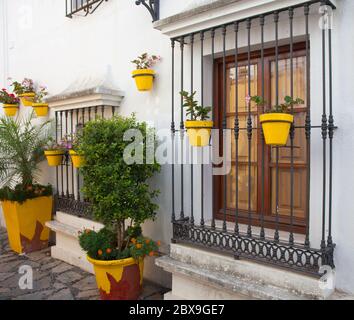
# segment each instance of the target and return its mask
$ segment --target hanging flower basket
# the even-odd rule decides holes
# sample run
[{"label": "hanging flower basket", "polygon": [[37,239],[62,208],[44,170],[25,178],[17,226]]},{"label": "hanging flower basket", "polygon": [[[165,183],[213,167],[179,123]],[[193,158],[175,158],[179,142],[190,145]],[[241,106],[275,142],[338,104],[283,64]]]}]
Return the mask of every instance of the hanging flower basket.
[{"label": "hanging flower basket", "polygon": [[65,151],[63,150],[45,150],[44,153],[47,159],[48,165],[52,167],[56,167],[60,165],[62,162]]},{"label": "hanging flower basket", "polygon": [[269,113],[260,115],[260,123],[262,124],[263,132],[265,137],[265,141],[267,145],[278,146],[282,146],[286,145],[288,138],[291,125],[294,120],[294,116],[290,114],[282,113]]},{"label": "hanging flower basket", "polygon": [[34,92],[28,92],[26,93],[20,94],[18,95],[20,99],[22,104],[27,107],[31,107],[34,100],[35,94]]},{"label": "hanging flower basket", "polygon": [[17,104],[3,104],[3,108],[4,112],[7,116],[15,116],[19,108],[19,105]]},{"label": "hanging flower basket", "polygon": [[189,142],[192,146],[199,147],[203,147],[208,145],[210,140],[211,130],[213,127],[213,121],[206,120],[204,121],[194,121],[188,120],[190,121],[185,121],[185,127],[187,131],[187,134],[189,138]]},{"label": "hanging flower basket", "polygon": [[47,116],[49,108],[48,104],[44,103],[32,103],[32,106],[35,112],[38,117],[43,117]]},{"label": "hanging flower basket", "polygon": [[132,73],[136,83],[137,89],[140,91],[148,91],[152,90],[153,86],[153,82],[155,75],[155,74],[154,70],[150,69],[137,69],[139,70],[134,70]]},{"label": "hanging flower basket", "polygon": [[70,150],[69,153],[70,154],[72,163],[75,168],[80,168],[84,163],[84,157],[78,154],[77,153],[76,151],[72,150]]}]

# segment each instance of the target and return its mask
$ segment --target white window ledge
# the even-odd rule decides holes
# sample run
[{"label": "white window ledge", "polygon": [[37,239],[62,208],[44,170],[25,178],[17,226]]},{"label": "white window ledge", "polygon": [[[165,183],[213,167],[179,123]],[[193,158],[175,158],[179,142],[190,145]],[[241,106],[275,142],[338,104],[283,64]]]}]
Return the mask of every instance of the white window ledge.
[{"label": "white window ledge", "polygon": [[103,86],[98,86],[92,88],[75,91],[74,92],[64,93],[50,97],[46,100],[49,104],[49,106],[55,110],[63,110],[85,108],[99,106],[110,106],[119,107],[124,96],[123,92]]},{"label": "white window ledge", "polygon": [[[153,24],[154,28],[159,30],[164,34],[172,38],[193,32],[210,28],[216,26],[235,21],[241,20],[245,18],[259,15],[263,13],[269,12],[311,1],[312,0],[228,0],[219,0],[212,3],[204,5],[198,7],[157,21]],[[336,0],[331,1],[336,6]]]}]

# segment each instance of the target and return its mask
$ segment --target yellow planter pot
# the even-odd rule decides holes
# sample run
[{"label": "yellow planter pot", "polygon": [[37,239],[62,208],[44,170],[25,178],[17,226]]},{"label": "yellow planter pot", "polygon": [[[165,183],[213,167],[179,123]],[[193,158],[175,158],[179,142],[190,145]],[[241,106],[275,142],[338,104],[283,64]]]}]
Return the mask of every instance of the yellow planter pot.
[{"label": "yellow planter pot", "polygon": [[9,201],[2,201],[2,206],[4,214],[10,246],[12,250],[20,254],[41,250],[48,247],[49,230],[45,225],[46,222],[51,220],[52,214],[52,206],[53,200],[51,196],[47,197],[39,197],[34,199],[30,199],[21,204],[17,202]]},{"label": "yellow planter pot", "polygon": [[189,139],[189,143],[193,146],[198,147],[203,147],[208,145],[210,140],[211,130],[213,126],[213,121],[185,121],[185,128],[186,128]]},{"label": "yellow planter pot", "polygon": [[93,264],[97,284],[100,294],[102,300],[137,300],[141,293],[143,278],[144,261],[142,257],[138,261],[131,258],[109,261],[105,261],[97,260],[87,257],[88,261]]},{"label": "yellow planter pot", "polygon": [[54,167],[59,166],[62,162],[62,160],[64,155],[64,151],[62,150],[46,150],[48,151],[44,151],[44,153],[47,159],[48,165]]},{"label": "yellow planter pot", "polygon": [[73,165],[76,168],[80,168],[84,163],[84,157],[77,154],[77,152],[73,150],[70,150],[69,153],[70,154]]},{"label": "yellow planter pot", "polygon": [[16,104],[3,104],[3,108],[4,112],[7,116],[15,116],[18,110],[19,106]]},{"label": "yellow planter pot", "polygon": [[19,99],[20,97],[21,102],[24,106],[28,106],[28,107],[32,106],[33,101],[35,96],[35,93],[33,92],[27,92],[29,93],[19,94]]},{"label": "yellow planter pot", "polygon": [[260,122],[262,126],[265,138],[266,145],[278,146],[282,146],[286,145],[288,138],[291,125],[293,123],[294,119],[293,115],[288,114],[284,113],[269,113],[260,115]]},{"label": "yellow planter pot", "polygon": [[152,90],[153,86],[153,82],[155,75],[155,74],[154,70],[148,69],[137,69],[132,72],[133,78],[135,79],[136,85],[139,91],[148,91]]},{"label": "yellow planter pot", "polygon": [[48,104],[44,103],[32,103],[32,106],[35,112],[38,117],[42,117],[47,116],[48,112],[49,109]]}]

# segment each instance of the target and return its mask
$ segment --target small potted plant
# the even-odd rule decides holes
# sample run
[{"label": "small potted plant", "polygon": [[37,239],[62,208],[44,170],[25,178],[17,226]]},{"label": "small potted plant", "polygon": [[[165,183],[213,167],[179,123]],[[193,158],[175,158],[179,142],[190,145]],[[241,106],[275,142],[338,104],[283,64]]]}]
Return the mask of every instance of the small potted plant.
[{"label": "small potted plant", "polygon": [[39,164],[43,159],[43,148],[48,138],[46,133],[49,121],[36,126],[32,125],[32,115],[28,118],[19,120],[8,117],[2,117],[0,120],[0,152],[1,156],[0,161],[0,199],[5,219],[10,247],[14,251],[20,254],[40,250],[48,246],[49,230],[45,225],[46,222],[51,220],[53,199],[52,196],[52,187],[49,185],[40,185],[35,180],[39,173]]},{"label": "small potted plant", "polygon": [[[13,86],[13,90],[19,97],[21,101],[24,106],[32,106],[32,103],[34,99],[35,95],[34,83],[32,79],[26,78],[21,82],[16,81],[12,82],[11,86]],[[11,78],[8,79],[11,80]]]},{"label": "small potted plant", "polygon": [[105,225],[104,229],[98,232],[86,230],[79,237],[80,245],[87,254],[88,261],[93,264],[100,295],[103,300],[127,300],[138,299],[142,288],[143,277],[144,257],[156,254],[159,244],[142,235],[141,225],[145,220],[154,219],[158,207],[153,201],[157,194],[158,190],[151,190],[147,182],[161,167],[157,162],[148,163],[145,153],[142,153],[141,164],[128,164],[124,157],[127,146],[132,142],[124,140],[124,133],[129,129],[141,131],[145,143],[149,129],[145,123],[138,123],[134,116],[127,118],[119,116],[110,119],[97,119],[86,124],[80,141],[80,149],[85,155],[85,164],[80,168],[85,183],[82,190],[85,196],[90,202],[94,217]]},{"label": "small potted plant", "polygon": [[157,62],[161,60],[160,56],[153,55],[151,56],[146,53],[144,53],[136,59],[131,62],[136,65],[136,69],[132,73],[134,80],[135,78],[136,85],[139,91],[150,91],[153,86],[153,81],[155,76],[155,72],[151,69]]},{"label": "small potted plant", "polygon": [[35,112],[38,117],[42,117],[47,116],[49,107],[47,106],[49,105],[42,100],[48,95],[48,92],[46,91],[46,87],[42,86],[39,86],[39,90],[35,93],[35,95],[33,99],[32,106]]},{"label": "small potted plant", "polygon": [[80,139],[80,134],[78,133],[76,134],[71,134],[64,137],[63,143],[68,151],[70,155],[72,163],[75,168],[81,168],[84,163],[84,158],[79,149]]},{"label": "small potted plant", "polygon": [[211,110],[211,107],[207,107],[199,106],[197,101],[193,99],[196,93],[195,91],[191,94],[185,91],[181,91],[180,93],[184,101],[183,105],[187,110],[187,116],[190,116],[191,119],[185,121],[185,126],[189,139],[189,141],[192,146],[201,147],[207,146],[209,143],[211,132],[213,125],[213,121],[209,120],[209,114]]},{"label": "small potted plant", "polygon": [[[260,115],[260,122],[262,126],[266,144],[274,146],[282,146],[286,145],[288,138],[291,125],[294,121],[294,116],[289,113],[291,106],[299,105],[304,104],[303,100],[299,98],[294,99],[287,95],[284,99],[284,103],[277,105],[273,106],[270,110],[267,110],[264,114]],[[255,102],[257,106],[264,106],[265,102],[262,97],[256,96],[250,97],[245,97],[249,104],[251,101]]]},{"label": "small potted plant", "polygon": [[44,153],[46,157],[49,166],[54,167],[59,166],[62,162],[66,151],[62,144],[58,144],[53,138],[50,138],[47,144],[46,144]]},{"label": "small potted plant", "polygon": [[6,89],[4,87],[0,92],[0,101],[3,105],[3,109],[6,115],[9,116],[15,116],[18,110],[19,106],[19,98],[17,97],[12,93],[8,93]]}]

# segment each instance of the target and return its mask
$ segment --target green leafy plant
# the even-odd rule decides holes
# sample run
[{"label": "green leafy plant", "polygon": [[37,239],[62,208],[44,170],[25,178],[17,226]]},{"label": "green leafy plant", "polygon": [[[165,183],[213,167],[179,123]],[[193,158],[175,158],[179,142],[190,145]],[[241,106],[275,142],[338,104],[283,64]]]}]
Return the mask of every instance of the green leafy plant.
[{"label": "green leafy plant", "polygon": [[36,182],[40,172],[39,168],[39,164],[44,158],[44,147],[47,143],[49,139],[48,121],[38,125],[33,125],[32,121],[34,118],[33,113],[28,117],[23,119],[14,119],[7,117],[0,118],[0,186],[4,188],[0,192],[3,200],[7,199],[11,200],[20,199],[24,201],[29,198],[46,194],[51,193],[51,189],[47,186],[39,186]]},{"label": "green leafy plant", "polygon": [[91,258],[98,260],[103,260],[107,261],[112,260],[117,260],[132,257],[136,259],[147,255],[152,256],[157,254],[159,243],[140,235],[135,238],[130,238],[130,242],[128,232],[126,235],[123,249],[118,249],[117,240],[114,232],[106,228],[104,228],[97,232],[87,229],[80,233],[79,238],[79,242],[81,246]]},{"label": "green leafy plant", "polygon": [[212,109],[211,107],[205,107],[198,105],[198,102],[194,99],[196,92],[196,91],[190,94],[189,93],[185,91],[181,91],[180,94],[183,98],[184,104],[183,102],[183,107],[186,108],[187,112],[186,111],[187,116],[190,116],[192,121],[199,121],[197,120],[203,121],[209,119],[209,114]]},{"label": "green leafy plant", "polygon": [[[18,95],[26,93],[35,92],[33,79],[25,78],[21,81],[23,82],[13,81],[11,84],[12,88],[13,86],[13,91]],[[8,79],[11,80],[11,78]]]},{"label": "green leafy plant", "polygon": [[[304,104],[303,100],[299,98],[294,99],[290,96],[286,96],[284,99],[284,103],[279,104],[274,106],[270,109],[265,111],[265,113],[289,113],[291,109],[292,106]],[[257,106],[265,106],[266,102],[262,97],[258,96],[253,96],[251,97],[246,97],[246,100],[255,102]]]},{"label": "green leafy plant", "polygon": [[155,65],[155,64],[161,60],[161,57],[156,55],[151,55],[151,56],[146,53],[143,53],[136,59],[132,61],[131,62],[136,65],[136,69],[149,69]]},{"label": "green leafy plant", "polygon": [[47,88],[44,86],[39,86],[39,90],[35,92],[35,96],[33,102],[36,103],[44,103],[44,98],[48,95]]},{"label": "green leafy plant", "polygon": [[158,207],[153,201],[159,191],[150,189],[147,180],[160,170],[160,166],[156,161],[151,164],[146,163],[146,154],[143,155],[143,163],[127,164],[124,159],[124,151],[131,141],[124,141],[124,135],[127,130],[134,129],[139,131],[143,138],[143,145],[145,145],[147,134],[151,131],[144,122],[138,123],[134,115],[126,118],[119,116],[108,119],[97,119],[86,124],[79,145],[78,152],[85,155],[85,163],[81,169],[84,181],[83,191],[86,197],[92,204],[93,213],[97,220],[101,221],[105,224],[106,228],[115,234],[116,242],[115,247],[120,253],[125,250],[134,230],[139,230],[141,224],[148,219],[154,219]]},{"label": "green leafy plant", "polygon": [[4,87],[0,92],[0,102],[4,104],[19,104],[19,98],[17,97],[12,93],[7,92],[7,91]]}]

